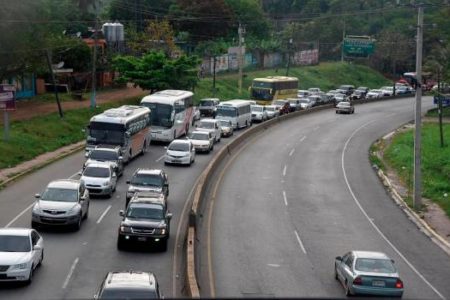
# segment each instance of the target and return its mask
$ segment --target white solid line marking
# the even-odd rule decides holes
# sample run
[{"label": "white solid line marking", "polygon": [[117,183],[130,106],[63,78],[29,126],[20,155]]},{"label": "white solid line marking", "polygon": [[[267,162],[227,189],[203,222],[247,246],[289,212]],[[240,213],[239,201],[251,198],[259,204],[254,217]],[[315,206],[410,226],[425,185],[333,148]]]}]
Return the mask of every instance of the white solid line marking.
[{"label": "white solid line marking", "polygon": [[109,205],[99,218],[96,223],[99,224],[102,220],[104,217],[108,212],[111,208],[113,206]]},{"label": "white solid line marking", "polygon": [[295,148],[294,148],[290,151],[289,156],[292,156],[295,151]]},{"label": "white solid line marking", "polygon": [[280,265],[278,264],[267,264],[268,266],[273,267],[280,267]]},{"label": "white solid line marking", "polygon": [[62,289],[65,289],[67,286],[70,280],[71,276],[72,276],[77,264],[78,264],[79,258],[77,257],[74,261],[66,278],[62,287]]},{"label": "white solid line marking", "polygon": [[286,194],[284,190],[283,193],[283,197],[285,205],[288,206],[288,204]]},{"label": "white solid line marking", "polygon": [[300,142],[304,141],[306,138],[306,136],[303,136],[300,140]]},{"label": "white solid line marking", "polygon": [[286,175],[287,167],[285,164],[283,171],[283,176],[285,176]]},{"label": "white solid line marking", "polygon": [[35,204],[33,203],[26,208],[13,219],[4,227],[6,228],[10,226],[16,221],[25,213]]},{"label": "white solid line marking", "polygon": [[303,254],[307,254],[303,244],[301,240],[299,235],[296,230],[294,231],[298,242],[301,248],[301,250],[305,253]]},{"label": "white solid line marking", "polygon": [[73,179],[75,177],[80,175],[78,173],[83,171],[81,170],[79,170],[78,172],[70,176],[69,179]]},{"label": "white solid line marking", "polygon": [[354,193],[349,183],[346,172],[344,164],[345,153],[348,145],[351,140],[356,133],[371,123],[376,120],[371,121],[366,123],[355,130],[350,136],[346,142],[343,149],[341,157],[341,165],[345,181],[351,195],[354,201],[360,210],[372,226],[387,243],[405,262],[433,291],[442,299],[446,299],[419,271],[409,262],[406,258],[392,243],[381,231],[371,218],[369,217],[367,213],[363,208]]},{"label": "white solid line marking", "polygon": [[156,160],[154,161],[158,162],[164,158],[166,156],[164,155],[163,155]]}]

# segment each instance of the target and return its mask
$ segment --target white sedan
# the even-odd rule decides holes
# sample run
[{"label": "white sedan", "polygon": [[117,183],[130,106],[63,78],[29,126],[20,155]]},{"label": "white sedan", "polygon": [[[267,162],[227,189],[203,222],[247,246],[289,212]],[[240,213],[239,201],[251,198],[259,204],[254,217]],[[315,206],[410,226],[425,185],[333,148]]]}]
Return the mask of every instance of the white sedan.
[{"label": "white sedan", "polygon": [[192,141],[188,140],[174,139],[169,145],[166,149],[165,160],[164,159],[165,164],[184,164],[191,165],[195,160],[195,149]]},{"label": "white sedan", "polygon": [[205,152],[209,153],[213,149],[214,145],[214,137],[213,137],[211,132],[201,131],[193,131],[189,136],[189,140],[193,143],[194,147],[197,152]]},{"label": "white sedan", "polygon": [[43,239],[36,230],[25,228],[0,228],[0,282],[9,281],[22,281],[27,283],[31,283],[34,271],[42,263],[44,255],[44,250]]}]

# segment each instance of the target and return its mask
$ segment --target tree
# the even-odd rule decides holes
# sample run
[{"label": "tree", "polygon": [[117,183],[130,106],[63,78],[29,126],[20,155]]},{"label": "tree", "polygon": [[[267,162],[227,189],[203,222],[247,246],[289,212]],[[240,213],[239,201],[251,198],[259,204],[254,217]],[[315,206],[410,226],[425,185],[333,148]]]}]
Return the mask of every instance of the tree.
[{"label": "tree", "polygon": [[159,90],[168,89],[191,89],[195,87],[198,80],[197,73],[200,62],[197,56],[182,56],[176,59],[170,59],[167,55],[162,52],[156,52],[152,51],[139,58],[128,56],[118,56],[113,59],[113,65],[120,74],[118,81],[122,83],[131,82],[135,85],[148,90],[152,93]]}]

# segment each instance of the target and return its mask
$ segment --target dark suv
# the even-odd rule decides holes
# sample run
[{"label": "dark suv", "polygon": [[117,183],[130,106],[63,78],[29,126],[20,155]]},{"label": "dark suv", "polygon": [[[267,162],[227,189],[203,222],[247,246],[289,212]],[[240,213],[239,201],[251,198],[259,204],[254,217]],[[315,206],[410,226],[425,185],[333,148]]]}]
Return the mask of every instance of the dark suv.
[{"label": "dark suv", "polygon": [[206,98],[200,100],[199,107],[200,115],[202,116],[215,118],[216,114],[217,106],[218,105],[220,104],[220,100],[217,98]]},{"label": "dark suv", "polygon": [[134,173],[131,179],[126,182],[129,186],[126,195],[126,206],[130,200],[136,192],[145,191],[154,192],[163,194],[167,198],[169,194],[169,183],[167,174],[162,170],[158,169],[154,169],[138,168]]},{"label": "dark suv", "polygon": [[151,272],[131,271],[124,271],[122,272],[109,272],[104,279],[97,294],[94,297],[94,299],[159,299],[163,298],[155,275]]},{"label": "dark suv", "polygon": [[122,176],[124,169],[124,164],[120,146],[106,145],[98,145],[92,150],[88,153],[86,153],[87,160],[84,164],[83,171],[87,165],[92,162],[106,162],[111,165],[118,176]]},{"label": "dark suv", "polygon": [[118,233],[117,247],[119,250],[123,249],[126,243],[149,243],[153,242],[160,245],[163,251],[167,251],[167,245],[170,234],[170,222],[172,215],[167,208],[167,202],[164,197],[156,196],[154,193],[140,192],[135,194],[128,204],[126,211],[121,210],[119,215],[123,217]]}]

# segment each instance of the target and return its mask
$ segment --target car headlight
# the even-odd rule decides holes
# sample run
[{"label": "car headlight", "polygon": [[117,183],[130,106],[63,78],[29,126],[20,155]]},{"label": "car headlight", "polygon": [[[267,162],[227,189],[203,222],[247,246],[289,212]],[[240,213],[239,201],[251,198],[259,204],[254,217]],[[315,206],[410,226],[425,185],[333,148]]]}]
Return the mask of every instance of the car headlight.
[{"label": "car headlight", "polygon": [[67,211],[67,214],[71,215],[75,215],[79,214],[80,210],[80,206],[79,205],[75,205],[75,206],[71,208],[71,209]]},{"label": "car headlight", "polygon": [[27,269],[27,265],[29,264],[26,263],[23,263],[19,264],[13,265],[12,264],[11,269],[17,269],[15,270],[19,269],[20,270]]},{"label": "car headlight", "polygon": [[33,213],[37,213],[41,212],[40,206],[37,204],[36,203],[33,207],[32,211]]},{"label": "car headlight", "polygon": [[131,227],[123,225],[121,225],[120,228],[120,232],[127,233],[131,233]]},{"label": "car headlight", "polygon": [[110,181],[109,180],[105,182],[104,181],[103,186],[109,186],[110,185]]}]

